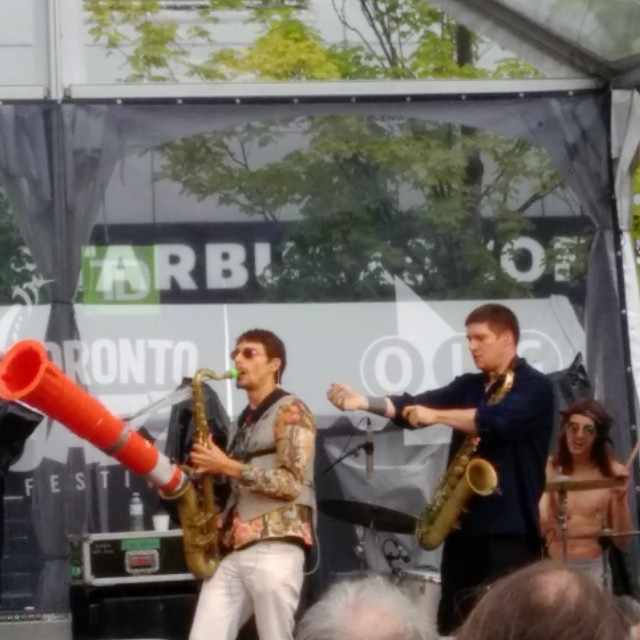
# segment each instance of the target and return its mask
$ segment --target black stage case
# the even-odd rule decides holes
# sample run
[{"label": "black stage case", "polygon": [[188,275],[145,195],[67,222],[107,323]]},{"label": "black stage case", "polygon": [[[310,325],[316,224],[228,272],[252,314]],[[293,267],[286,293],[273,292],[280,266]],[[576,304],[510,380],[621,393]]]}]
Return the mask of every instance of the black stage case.
[{"label": "black stage case", "polygon": [[74,640],[93,640],[135,638],[156,638],[164,640],[187,640],[197,600],[198,583],[186,567],[182,545],[182,531],[178,529],[165,532],[152,531],[90,534],[70,538],[70,556],[72,580],[70,596]]}]

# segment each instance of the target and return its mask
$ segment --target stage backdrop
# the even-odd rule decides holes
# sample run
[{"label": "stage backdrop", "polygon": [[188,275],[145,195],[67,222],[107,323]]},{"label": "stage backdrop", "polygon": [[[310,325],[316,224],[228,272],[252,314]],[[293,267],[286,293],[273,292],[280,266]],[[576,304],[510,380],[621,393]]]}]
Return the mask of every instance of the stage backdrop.
[{"label": "stage backdrop", "polygon": [[[399,430],[380,418],[373,418],[374,471],[367,476],[363,452],[337,459],[365,441],[364,413],[338,414],[324,396],[331,381],[342,381],[375,395],[414,391],[447,383],[454,375],[473,370],[463,330],[465,316],[479,301],[422,302],[403,283],[397,282],[398,303],[192,305],[187,317],[179,305],[76,306],[77,320],[82,339],[60,344],[45,342],[51,358],[116,415],[129,416],[167,396],[187,377],[203,366],[221,372],[230,367],[228,355],[234,336],[257,325],[276,331],[285,338],[289,354],[283,386],[303,398],[315,415],[320,430],[316,480],[319,499],[349,500],[386,507],[405,514],[417,515],[424,507],[445,464],[450,430],[442,426],[415,432]],[[64,544],[67,533],[59,514],[66,513],[69,519],[79,517],[79,504],[84,507],[83,531],[122,531],[128,528],[128,503],[132,490],[141,491],[146,501],[147,526],[159,500],[141,479],[123,471],[118,462],[57,423],[46,419],[27,442],[22,456],[11,469],[10,498],[31,506],[39,545]],[[548,299],[508,301],[523,322],[519,353],[541,370],[550,373],[567,367],[584,348],[584,334],[574,312],[565,297],[555,296]],[[439,567],[439,552],[422,552],[410,537],[386,531],[360,531],[367,568],[384,571],[400,567]],[[321,561],[317,578],[325,583],[333,574],[363,568],[356,553],[357,529],[321,511],[319,523]],[[43,339],[49,310],[46,306],[4,308],[0,324],[13,338],[32,337]],[[142,414],[131,422],[135,428],[144,427],[163,449],[167,434],[170,406]],[[238,415],[246,399],[231,380],[212,384],[229,415]],[[402,564],[390,565],[385,558],[391,539],[402,546],[410,557]],[[43,566],[53,561],[42,557]]]},{"label": "stage backdrop", "polygon": [[[353,499],[417,516],[443,467],[449,433],[442,427],[409,434],[376,420],[374,472],[367,477],[362,453],[330,465],[364,440],[363,415],[339,415],[324,398],[330,381],[343,381],[374,395],[426,389],[471,368],[464,337],[464,317],[476,304],[495,299],[513,306],[523,325],[520,353],[546,373],[565,368],[582,352],[598,393],[616,416],[615,442],[622,456],[631,449],[615,267],[607,137],[609,96],[603,91],[541,95],[347,99],[343,96],[291,101],[272,97],[194,104],[6,104],[0,106],[0,219],[8,239],[0,255],[0,297],[6,305],[0,318],[0,349],[25,337],[43,339],[54,361],[118,415],[129,415],[166,396],[200,366],[223,372],[236,335],[251,327],[271,328],[285,340],[290,358],[283,384],[308,402],[320,426],[316,482],[320,498]],[[45,421],[7,476],[8,498],[17,520],[30,531],[7,536],[9,573],[26,576],[25,598],[39,608],[66,608],[67,536],[74,532],[120,530],[127,525],[126,506],[131,491],[141,490],[149,513],[158,501],[144,483],[59,425]],[[318,580],[362,566],[388,570],[384,544],[390,532],[363,531],[321,513]],[[134,420],[163,445],[169,417],[167,409]],[[240,412],[244,398],[229,382],[213,385],[231,417]],[[438,567],[438,555],[419,552],[409,537],[401,539],[410,565]],[[358,535],[364,542],[364,558],[357,559]]]}]

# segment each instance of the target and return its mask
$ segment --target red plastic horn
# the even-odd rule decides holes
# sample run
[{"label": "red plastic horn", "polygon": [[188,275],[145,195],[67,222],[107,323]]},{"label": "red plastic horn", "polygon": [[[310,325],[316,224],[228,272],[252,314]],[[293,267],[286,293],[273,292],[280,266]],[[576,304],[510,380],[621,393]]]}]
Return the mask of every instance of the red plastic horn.
[{"label": "red plastic horn", "polygon": [[103,405],[73,381],[48,359],[44,345],[36,340],[24,340],[13,344],[0,361],[0,397],[10,401],[19,400],[42,412],[65,426],[80,437],[90,442],[103,451],[115,458],[131,471],[144,476],[156,487],[166,492],[172,492],[187,482],[186,475],[150,442],[138,433],[128,428],[122,419],[116,417]]}]

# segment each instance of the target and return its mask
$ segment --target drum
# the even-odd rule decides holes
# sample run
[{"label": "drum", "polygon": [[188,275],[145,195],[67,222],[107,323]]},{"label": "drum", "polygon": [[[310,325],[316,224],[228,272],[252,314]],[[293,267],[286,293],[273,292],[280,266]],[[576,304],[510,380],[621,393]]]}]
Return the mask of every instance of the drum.
[{"label": "drum", "polygon": [[412,601],[416,603],[424,614],[425,623],[434,631],[437,627],[437,613],[440,597],[440,574],[438,572],[424,568],[416,568],[412,569],[404,569],[394,576],[394,580],[398,586]]}]

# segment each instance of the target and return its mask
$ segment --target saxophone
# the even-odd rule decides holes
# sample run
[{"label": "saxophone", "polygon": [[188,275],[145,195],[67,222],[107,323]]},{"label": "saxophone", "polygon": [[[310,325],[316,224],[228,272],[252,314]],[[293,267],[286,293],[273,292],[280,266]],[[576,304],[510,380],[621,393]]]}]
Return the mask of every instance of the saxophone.
[{"label": "saxophone", "polygon": [[[163,498],[177,501],[178,514],[183,532],[183,546],[187,568],[198,578],[204,579],[213,575],[219,565],[221,558],[218,523],[219,508],[215,500],[212,475],[208,474],[197,475],[191,474],[191,481],[182,488],[172,493],[161,492]],[[193,378],[192,385],[194,404],[194,443],[207,447],[209,432],[202,388],[204,378],[220,380],[238,377],[235,368],[220,375],[204,368],[197,370]]]},{"label": "saxophone", "polygon": [[[490,495],[496,488],[498,479],[495,469],[487,460],[474,456],[480,441],[478,435],[468,435],[438,483],[433,499],[422,512],[416,523],[415,536],[422,547],[428,550],[436,549],[456,525],[460,515],[471,496],[475,494],[483,496]],[[512,388],[515,376],[512,369],[508,369],[487,401],[487,404],[495,404],[501,401]]]}]

